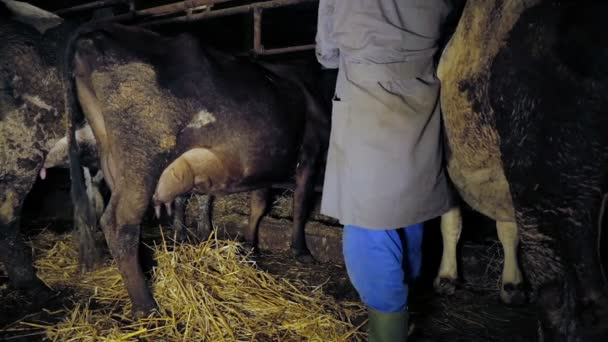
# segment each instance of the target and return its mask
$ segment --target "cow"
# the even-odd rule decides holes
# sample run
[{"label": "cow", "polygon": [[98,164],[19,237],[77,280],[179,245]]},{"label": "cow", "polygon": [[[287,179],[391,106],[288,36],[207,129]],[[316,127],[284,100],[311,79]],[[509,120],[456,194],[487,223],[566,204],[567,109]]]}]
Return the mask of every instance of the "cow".
[{"label": "cow", "polygon": [[[190,34],[166,37],[145,29],[114,24],[84,25],[70,40],[64,60],[66,108],[71,117],[69,147],[70,170],[80,170],[78,152],[74,145],[76,125],[82,121],[73,108],[80,107],[92,129],[100,152],[103,175],[113,194],[100,221],[111,253],[116,261],[131,300],[135,316],[146,315],[155,308],[156,304],[147,286],[138,258],[140,222],[149,202],[169,208],[176,197],[192,190],[205,194],[223,194],[252,190],[253,220],[257,222],[264,212],[268,188],[277,182],[283,183],[295,174],[294,214],[292,248],[296,257],[307,259],[310,255],[304,240],[304,223],[308,199],[314,190],[315,171],[327,147],[329,132],[329,112],[313,93],[317,90],[305,79],[314,74],[314,70],[307,70],[302,76],[284,73],[282,68],[271,68],[227,55],[202,45]],[[72,176],[73,201],[86,201],[82,179]],[[249,230],[245,236],[254,246],[257,232]],[[74,75],[72,79],[67,72],[72,68]]]},{"label": "cow", "polygon": [[519,235],[526,281],[530,285],[539,310],[540,337],[547,341],[608,341],[608,296],[599,245],[608,189],[608,65],[608,44],[604,24],[608,3],[596,1],[520,0],[468,0],[456,29],[440,59],[438,75],[442,83],[441,99],[447,148],[447,165],[450,177],[462,198],[474,209],[496,220],[500,234]]},{"label": "cow", "polygon": [[[10,284],[16,288],[43,299],[49,295],[49,290],[37,276],[33,267],[30,249],[26,247],[19,234],[19,219],[22,206],[26,196],[30,191],[42,169],[45,158],[54,145],[66,132],[62,86],[59,68],[68,34],[77,28],[77,24],[65,22],[59,17],[23,2],[2,0],[0,4],[0,166],[0,243],[0,259],[6,268]],[[95,227],[76,224],[81,237],[80,248],[80,261],[83,272],[92,269],[95,265],[98,250],[93,239]],[[81,207],[81,211],[93,216],[91,208]]]}]

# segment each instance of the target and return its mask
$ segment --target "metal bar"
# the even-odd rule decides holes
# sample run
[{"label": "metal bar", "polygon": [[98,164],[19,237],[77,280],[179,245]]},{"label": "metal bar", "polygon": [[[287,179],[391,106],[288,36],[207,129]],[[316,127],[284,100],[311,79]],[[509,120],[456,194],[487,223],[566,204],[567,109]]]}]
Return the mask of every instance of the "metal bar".
[{"label": "metal bar", "polygon": [[99,21],[117,22],[154,17],[166,16],[187,11],[189,9],[204,6],[210,6],[235,0],[190,0],[188,1],[184,1],[172,4],[159,6],[136,11],[115,16],[101,19]]},{"label": "metal bar", "polygon": [[253,27],[254,34],[253,49],[256,53],[263,51],[263,47],[261,43],[261,37],[262,35],[261,30],[262,12],[263,10],[259,8],[254,8],[253,13],[254,13],[253,18],[254,29]]},{"label": "metal bar", "polygon": [[311,44],[309,45],[304,45],[296,46],[281,48],[267,49],[263,49],[260,51],[255,51],[256,54],[263,55],[273,55],[292,52],[297,52],[301,51],[314,50],[316,45],[315,44]]},{"label": "metal bar", "polygon": [[210,6],[215,4],[228,2],[234,0],[190,0],[156,7],[140,10],[135,12],[135,17],[138,18],[143,17],[160,16],[174,14],[182,12],[191,9],[202,6]]},{"label": "metal bar", "polygon": [[71,13],[95,9],[112,6],[118,4],[128,2],[125,0],[99,0],[101,1],[96,1],[84,4],[58,10],[53,13],[59,15],[63,15]]},{"label": "metal bar", "polygon": [[317,1],[319,0],[270,0],[272,1],[259,2],[247,5],[237,6],[219,10],[214,10],[207,12],[185,16],[150,21],[138,24],[136,25],[145,27],[149,26],[173,23],[182,23],[202,20],[238,14],[247,13],[257,8],[264,9],[268,9],[281,7],[303,3]]}]

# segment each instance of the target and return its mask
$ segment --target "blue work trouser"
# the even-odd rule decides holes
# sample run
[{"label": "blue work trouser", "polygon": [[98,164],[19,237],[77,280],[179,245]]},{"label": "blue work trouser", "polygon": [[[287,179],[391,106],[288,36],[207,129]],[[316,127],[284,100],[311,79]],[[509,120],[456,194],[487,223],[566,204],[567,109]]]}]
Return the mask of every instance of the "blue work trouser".
[{"label": "blue work trouser", "polygon": [[365,305],[381,312],[399,312],[407,310],[408,300],[408,284],[412,284],[420,274],[422,253],[421,252],[423,232],[423,224],[416,224],[409,227],[389,230],[374,230],[353,226],[345,226],[343,234],[343,251],[348,274],[351,281]]}]

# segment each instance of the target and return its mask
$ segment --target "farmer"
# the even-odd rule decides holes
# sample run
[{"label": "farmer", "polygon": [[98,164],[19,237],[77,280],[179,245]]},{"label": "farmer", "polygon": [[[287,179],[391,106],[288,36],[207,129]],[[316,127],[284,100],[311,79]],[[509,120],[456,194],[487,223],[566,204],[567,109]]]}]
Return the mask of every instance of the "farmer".
[{"label": "farmer", "polygon": [[333,104],[331,137],[325,176],[321,213],[339,219],[344,226],[343,251],[349,277],[369,311],[369,341],[406,341],[408,333],[408,287],[420,274],[423,222],[443,214],[452,206],[452,199],[442,161],[442,145],[440,132],[439,82],[435,75],[434,58],[442,25],[450,10],[447,0],[320,0],[316,55],[319,62],[326,68],[339,68]]}]

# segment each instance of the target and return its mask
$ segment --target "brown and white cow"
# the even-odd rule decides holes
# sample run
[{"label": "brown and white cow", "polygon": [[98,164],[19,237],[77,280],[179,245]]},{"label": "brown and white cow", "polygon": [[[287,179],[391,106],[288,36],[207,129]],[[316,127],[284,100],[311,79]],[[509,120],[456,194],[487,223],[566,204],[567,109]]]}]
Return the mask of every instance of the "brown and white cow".
[{"label": "brown and white cow", "polygon": [[[329,125],[328,111],[312,92],[316,91],[306,79],[314,75],[314,70],[307,70],[298,76],[286,75],[280,67],[270,70],[252,62],[231,57],[200,45],[194,37],[184,33],[172,39],[143,29],[111,24],[85,26],[72,38],[65,62],[68,66],[74,63],[75,78],[66,82],[68,111],[76,107],[76,95],[99,146],[104,177],[113,194],[100,222],[111,252],[117,262],[136,314],[146,314],[156,306],[146,283],[138,259],[140,221],[150,201],[170,206],[175,197],[191,190],[205,194],[218,194],[253,190],[254,210],[253,219],[258,221],[264,211],[266,189],[276,182],[283,183],[295,175],[293,250],[301,258],[309,255],[304,238],[304,223],[308,198],[313,191],[315,169],[322,158],[328,141]],[[73,179],[74,201],[86,201],[81,180]],[[78,158],[70,143],[71,170],[80,170]],[[254,244],[257,232],[251,230],[246,237]],[[74,122],[79,121],[77,115],[72,115]]]},{"label": "brown and white cow", "polygon": [[531,284],[539,309],[542,335],[546,341],[608,341],[608,295],[599,252],[599,242],[608,189],[608,50],[605,22],[608,3],[597,1],[519,0],[468,0],[454,35],[442,55],[438,71],[442,84],[441,98],[447,141],[449,174],[464,200],[475,209],[498,221],[499,234],[520,235],[525,279]]}]

